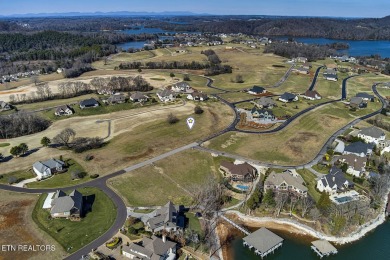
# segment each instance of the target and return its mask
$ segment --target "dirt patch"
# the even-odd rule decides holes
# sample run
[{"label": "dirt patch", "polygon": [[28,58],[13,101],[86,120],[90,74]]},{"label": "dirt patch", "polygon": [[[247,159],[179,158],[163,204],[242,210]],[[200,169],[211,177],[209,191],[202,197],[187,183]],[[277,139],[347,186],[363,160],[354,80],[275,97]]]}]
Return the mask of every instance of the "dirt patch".
[{"label": "dirt patch", "polygon": [[152,154],[154,151],[154,149],[150,148],[149,147],[146,151],[138,155],[130,156],[129,156],[122,158],[122,161],[126,161],[127,163],[127,161],[140,159]]},{"label": "dirt patch", "polygon": [[314,142],[318,142],[320,137],[316,134],[309,132],[299,132],[293,137],[288,140],[286,144],[286,148],[287,148],[291,151],[293,156],[298,157],[298,156],[302,156],[304,153],[302,148],[304,143]]},{"label": "dirt patch", "polygon": [[19,194],[2,191],[0,191],[1,200],[0,205],[0,245],[13,245],[17,247],[19,245],[55,245],[56,251],[52,252],[24,251],[19,250],[15,251],[1,252],[0,259],[58,259],[63,258],[64,253],[61,247],[51,238],[38,229],[38,228],[32,220],[31,214],[37,200],[37,196],[26,194]]}]

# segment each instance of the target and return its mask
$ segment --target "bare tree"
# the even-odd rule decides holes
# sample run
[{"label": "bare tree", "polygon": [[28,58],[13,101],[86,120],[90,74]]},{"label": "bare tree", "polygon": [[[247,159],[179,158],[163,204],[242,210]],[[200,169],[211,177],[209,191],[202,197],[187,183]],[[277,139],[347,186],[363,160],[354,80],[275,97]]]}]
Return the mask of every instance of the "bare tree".
[{"label": "bare tree", "polygon": [[316,221],[321,217],[321,213],[318,209],[314,207],[314,208],[311,209],[309,213],[310,217],[314,220]]},{"label": "bare tree", "polygon": [[75,137],[76,133],[73,129],[69,128],[67,128],[63,130],[57,135],[53,138],[53,141],[58,144],[64,145],[68,147],[69,147],[69,143],[71,140],[71,139]]},{"label": "bare tree", "polygon": [[300,202],[301,210],[301,216],[304,217],[312,207],[314,205],[314,201],[313,200],[310,196],[306,196],[306,197],[301,198]]},{"label": "bare tree", "polygon": [[290,196],[290,215],[291,217],[293,210],[294,212],[295,207],[299,201],[300,199],[300,197],[299,196],[291,195]]},{"label": "bare tree", "polygon": [[279,216],[281,211],[283,208],[285,204],[288,200],[289,196],[289,194],[285,192],[278,192],[275,197],[275,203],[276,201],[275,210],[276,216]]}]

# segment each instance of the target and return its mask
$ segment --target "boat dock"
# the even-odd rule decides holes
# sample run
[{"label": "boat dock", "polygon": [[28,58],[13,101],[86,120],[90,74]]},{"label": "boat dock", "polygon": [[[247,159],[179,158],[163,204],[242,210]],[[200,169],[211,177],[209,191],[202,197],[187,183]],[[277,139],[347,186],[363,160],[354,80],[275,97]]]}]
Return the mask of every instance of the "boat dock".
[{"label": "boat dock", "polygon": [[263,227],[256,231],[243,238],[243,245],[249,247],[249,249],[255,248],[255,254],[260,256],[262,258],[273,252],[278,248],[282,246],[283,240],[284,239],[280,237],[267,229]]},{"label": "boat dock", "polygon": [[320,258],[334,254],[337,254],[338,252],[337,250],[332,244],[325,240],[315,240],[317,241],[313,241],[312,244],[311,248],[320,256]]}]

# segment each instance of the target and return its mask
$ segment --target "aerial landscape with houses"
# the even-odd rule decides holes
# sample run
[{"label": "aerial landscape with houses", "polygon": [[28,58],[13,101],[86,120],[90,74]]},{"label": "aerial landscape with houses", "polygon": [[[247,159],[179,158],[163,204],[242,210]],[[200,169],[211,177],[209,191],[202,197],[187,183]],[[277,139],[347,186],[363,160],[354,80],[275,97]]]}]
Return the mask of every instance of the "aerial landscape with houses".
[{"label": "aerial landscape with houses", "polygon": [[[358,242],[375,229],[388,228],[387,217],[390,213],[390,72],[389,55],[349,55],[346,40],[366,40],[371,36],[349,34],[359,23],[386,29],[385,22],[376,24],[368,19],[353,20],[346,25],[340,20],[238,16],[234,19],[227,16],[169,15],[70,16],[0,17],[0,190],[2,211],[0,215],[0,243],[5,259],[248,259],[287,257],[290,251],[302,249],[308,260],[330,256],[341,259],[350,254],[344,244]],[[263,24],[289,27],[292,20],[315,25],[319,21],[337,24],[346,31],[345,39],[338,35],[328,36],[337,41],[326,45],[303,43],[292,37],[307,37],[297,29],[286,39],[284,32],[263,31]],[[19,245],[36,245],[36,250],[20,250]],[[378,40],[390,40],[389,36],[378,30]],[[246,24],[259,26],[257,31],[248,31]],[[292,241],[304,241],[293,249]],[[52,245],[49,250],[38,245]]]}]

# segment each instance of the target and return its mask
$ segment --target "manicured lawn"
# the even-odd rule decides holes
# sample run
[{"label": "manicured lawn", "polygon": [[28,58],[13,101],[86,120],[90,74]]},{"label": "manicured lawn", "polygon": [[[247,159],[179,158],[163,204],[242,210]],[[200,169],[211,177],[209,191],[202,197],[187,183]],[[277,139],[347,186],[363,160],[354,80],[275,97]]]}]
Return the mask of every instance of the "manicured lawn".
[{"label": "manicured lawn", "polygon": [[316,180],[316,176],[308,170],[307,169],[303,169],[301,170],[297,170],[297,172],[301,175],[305,182],[308,189],[308,192],[311,197],[317,202],[319,199],[321,195],[321,193],[316,190],[317,181]]},{"label": "manicured lawn", "polygon": [[116,207],[107,195],[97,188],[84,188],[79,190],[85,199],[84,204],[92,204],[92,208],[81,221],[72,221],[64,219],[49,219],[50,214],[49,211],[42,209],[43,204],[47,194],[41,195],[32,213],[33,220],[39,227],[55,239],[68,253],[72,253],[83,247],[103,234],[111,227],[115,220],[116,214]]},{"label": "manicured lawn", "polygon": [[329,172],[329,168],[326,166],[319,164],[317,164],[312,167],[315,171],[325,174],[328,174]]},{"label": "manicured lawn", "polygon": [[16,182],[16,183],[20,182],[24,180],[34,178],[36,175],[31,171],[33,170],[19,170],[21,171],[17,171],[5,174],[0,175],[0,183],[4,184],[8,184],[9,182],[10,177],[15,177],[17,181]]},{"label": "manicured lawn", "polygon": [[69,167],[67,171],[66,172],[57,174],[47,179],[37,182],[35,182],[27,184],[27,187],[32,188],[57,188],[71,186],[85,182],[91,180],[87,174],[83,179],[73,180],[71,178],[71,173],[74,172],[78,172],[82,173],[85,172],[84,168],[76,161],[72,159],[67,159],[65,161]]},{"label": "manicured lawn", "polygon": [[202,232],[201,226],[199,220],[195,215],[193,212],[186,212],[185,215],[188,221],[187,224],[187,228],[193,230],[199,234],[203,233]]},{"label": "manicured lawn", "polygon": [[154,209],[135,209],[134,212],[138,213],[142,213],[146,214],[150,213],[154,211]]},{"label": "manicured lawn", "polygon": [[223,208],[228,208],[238,204],[238,203],[241,201],[235,198],[233,196],[230,201],[224,204]]},{"label": "manicured lawn", "polygon": [[164,205],[168,200],[172,200],[176,204],[191,205],[191,198],[187,191],[191,191],[191,186],[202,184],[210,177],[219,177],[217,169],[221,158],[213,158],[210,154],[195,150],[187,150],[157,162],[153,166],[149,165],[137,170],[109,180],[109,182],[125,199],[128,205],[133,206],[153,206]]}]

